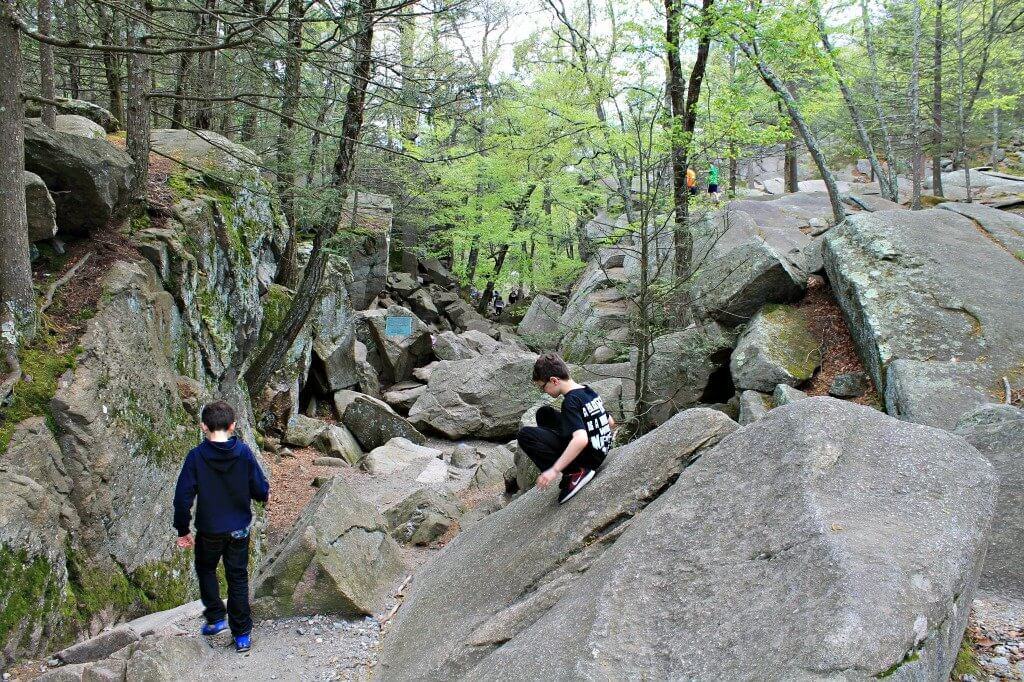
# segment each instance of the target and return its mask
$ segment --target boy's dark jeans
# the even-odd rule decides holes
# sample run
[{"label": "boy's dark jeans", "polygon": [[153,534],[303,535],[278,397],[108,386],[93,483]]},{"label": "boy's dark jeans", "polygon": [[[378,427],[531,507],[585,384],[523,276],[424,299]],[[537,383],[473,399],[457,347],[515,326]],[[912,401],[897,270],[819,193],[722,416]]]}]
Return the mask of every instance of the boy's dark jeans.
[{"label": "boy's dark jeans", "polygon": [[[249,537],[234,539],[229,534],[217,535],[197,533],[195,540],[195,567],[198,578],[201,599],[205,608],[204,615],[208,623],[220,622],[227,614],[231,631],[234,636],[250,633],[252,627],[248,582]],[[221,600],[216,570],[222,557],[228,588],[227,610]]]},{"label": "boy's dark jeans", "polygon": [[[518,433],[518,443],[521,450],[531,459],[541,472],[551,468],[564,451],[571,439],[571,434],[566,434],[560,412],[551,406],[543,406],[537,411],[536,419],[538,427],[522,427]],[[597,469],[602,463],[588,449],[581,453],[569,464],[568,471],[574,470],[580,466],[590,469]],[[568,476],[563,476],[561,483],[563,487],[568,483]]]}]

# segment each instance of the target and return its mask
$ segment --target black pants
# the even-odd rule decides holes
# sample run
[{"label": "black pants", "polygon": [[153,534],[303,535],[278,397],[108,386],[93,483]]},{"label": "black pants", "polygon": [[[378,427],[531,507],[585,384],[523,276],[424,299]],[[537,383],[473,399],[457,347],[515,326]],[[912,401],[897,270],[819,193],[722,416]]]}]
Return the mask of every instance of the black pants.
[{"label": "black pants", "polygon": [[[543,406],[537,411],[536,419],[538,427],[522,427],[518,433],[518,444],[520,448],[542,472],[551,468],[569,444],[571,437],[559,411],[550,406]],[[598,469],[602,462],[590,448],[586,448],[569,464],[567,471],[575,470],[581,466],[590,469]],[[561,485],[567,485],[568,477],[562,476]]]},{"label": "black pants", "polygon": [[[195,541],[195,567],[198,578],[201,599],[204,606],[204,615],[208,623],[220,622],[227,614],[232,634],[236,636],[249,633],[252,628],[252,623],[249,599],[248,572],[249,538],[234,539],[229,535],[216,535],[197,533]],[[216,569],[222,557],[228,588],[227,610],[221,599]]]}]

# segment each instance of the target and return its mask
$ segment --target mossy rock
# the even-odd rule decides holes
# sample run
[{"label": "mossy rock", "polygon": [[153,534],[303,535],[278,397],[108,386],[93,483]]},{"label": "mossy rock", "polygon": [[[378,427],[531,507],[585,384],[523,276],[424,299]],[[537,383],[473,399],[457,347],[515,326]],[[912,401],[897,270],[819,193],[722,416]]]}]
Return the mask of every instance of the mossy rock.
[{"label": "mossy rock", "polygon": [[734,383],[739,390],[753,390],[769,393],[779,384],[797,386],[811,378],[821,363],[820,345],[810,328],[806,315],[801,309],[786,305],[768,305],[761,309],[742,334],[731,359],[731,370]]}]

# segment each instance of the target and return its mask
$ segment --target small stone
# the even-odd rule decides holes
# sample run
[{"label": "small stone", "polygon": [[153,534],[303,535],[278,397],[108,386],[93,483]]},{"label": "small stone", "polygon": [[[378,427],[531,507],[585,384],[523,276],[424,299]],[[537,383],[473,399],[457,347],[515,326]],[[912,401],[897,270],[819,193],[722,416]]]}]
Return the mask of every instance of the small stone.
[{"label": "small stone", "polygon": [[853,398],[862,396],[869,389],[869,381],[865,372],[850,372],[837,375],[833,380],[829,390],[829,394],[834,397],[841,398]]},{"label": "small stone", "polygon": [[990,659],[991,664],[995,666],[1000,668],[1009,666],[1009,660],[1004,656],[998,656]]},{"label": "small stone", "polygon": [[1009,652],[1006,646],[1000,645],[1001,646],[996,646],[993,650],[995,654],[1001,655],[1005,655]]}]

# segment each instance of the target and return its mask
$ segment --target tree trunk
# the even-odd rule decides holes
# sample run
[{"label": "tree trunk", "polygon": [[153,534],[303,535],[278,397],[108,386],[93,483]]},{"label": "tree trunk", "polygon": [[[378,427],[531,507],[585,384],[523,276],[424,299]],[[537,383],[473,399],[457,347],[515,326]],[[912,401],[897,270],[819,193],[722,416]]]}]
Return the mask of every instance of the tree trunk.
[{"label": "tree trunk", "polygon": [[[680,53],[680,39],[681,9],[680,0],[665,0],[666,16],[666,40],[669,66],[668,81],[669,99],[672,105],[671,118],[672,124],[671,149],[673,172],[673,192],[675,215],[675,227],[673,235],[674,255],[674,275],[684,282],[691,274],[693,255],[693,237],[690,229],[688,193],[685,176],[689,161],[690,147],[696,124],[696,109],[699,98],[710,49],[711,30],[701,30],[695,61],[691,70],[688,84],[684,91]],[[701,27],[708,27],[713,0],[703,0],[699,21]]]},{"label": "tree trunk", "polygon": [[191,67],[194,53],[184,52],[180,56],[178,66],[175,88],[176,97],[173,103],[170,126],[173,130],[183,128],[188,118],[188,102],[184,97],[192,92],[189,84],[191,80]]},{"label": "tree trunk", "polygon": [[[46,43],[38,43],[39,55],[40,81],[40,95],[44,100],[55,100],[53,47]],[[51,0],[38,0],[37,4],[38,18],[38,30],[40,34],[47,36],[51,35],[52,25],[52,13]],[[52,129],[56,129],[56,109],[54,105],[44,102],[41,107],[41,122]]]},{"label": "tree trunk", "polygon": [[898,184],[896,176],[896,159],[881,94],[880,78],[877,63],[877,57],[872,34],[870,16],[866,0],[860,0],[862,20],[865,38],[865,48],[869,58],[870,71],[868,79],[871,83],[872,93],[886,160],[885,172],[878,175],[880,192],[883,197],[892,201],[898,201]]},{"label": "tree trunk", "polygon": [[20,343],[31,339],[35,333],[36,315],[30,263],[24,180],[24,161],[23,104],[20,97],[22,64],[18,29],[12,19],[17,13],[16,0],[0,0],[0,62],[6,65],[0,70],[0,110],[6,113],[0,117],[0,349],[11,373],[17,372],[15,351]]},{"label": "tree trunk", "polygon": [[970,179],[970,163],[967,155],[966,136],[967,115],[964,102],[965,96],[965,64],[963,18],[963,0],[957,0],[957,74],[958,86],[957,109],[958,163],[963,165],[965,180],[966,203],[972,203],[972,197]]},{"label": "tree trunk", "polygon": [[872,173],[876,177],[881,177],[883,172],[876,154],[865,123],[848,86],[840,64],[830,40],[818,0],[813,0],[812,5],[821,42],[829,58],[837,79],[842,96],[862,147],[868,159]]},{"label": "tree trunk", "polygon": [[[82,85],[81,77],[80,58],[77,50],[72,49],[67,52],[68,70],[68,93],[70,97],[76,99],[80,98]],[[65,0],[64,6],[66,31],[66,37],[77,37],[81,35],[81,30],[78,18],[78,7],[77,0]]]},{"label": "tree trunk", "polygon": [[294,152],[296,141],[294,120],[298,112],[301,85],[303,16],[305,11],[305,0],[288,0],[288,46],[285,58],[285,73],[280,125],[277,143],[277,181],[282,210],[289,228],[288,238],[277,276],[277,283],[293,289],[299,276],[296,253],[298,226],[295,202],[296,160]]},{"label": "tree trunk", "polygon": [[[151,55],[133,52],[128,55],[129,70],[128,99],[125,124],[126,136],[126,148],[133,161],[134,177],[130,190],[133,201],[144,202],[146,196],[149,164],[151,116],[149,93],[151,84]],[[136,15],[146,17],[145,21],[135,20],[130,23],[128,35],[129,47],[148,48],[148,0],[132,0]]]},{"label": "tree trunk", "polygon": [[911,150],[912,186],[911,209],[916,210],[921,209],[921,198],[923,178],[922,149],[920,123],[920,57],[922,33],[920,0],[910,0],[913,4],[911,20],[912,24],[912,63],[909,88],[911,131]]},{"label": "tree trunk", "polygon": [[784,150],[784,191],[794,193],[799,191],[799,182],[797,148],[797,140],[800,135],[800,130],[792,120],[791,123],[791,136],[786,140]]},{"label": "tree trunk", "polygon": [[990,154],[990,165],[994,167],[998,164],[999,136],[999,107],[993,107],[993,124],[992,128],[993,132],[993,136]]},{"label": "tree trunk", "polygon": [[372,49],[376,0],[359,0],[359,13],[356,33],[353,39],[353,66],[349,82],[338,154],[334,165],[331,187],[337,194],[336,200],[329,202],[317,227],[309,260],[291,304],[277,332],[251,363],[244,376],[251,395],[258,398],[272,375],[279,369],[292,345],[305,325],[320,291],[327,264],[327,255],[323,249],[326,241],[338,231],[340,218],[354,170],[355,153],[363,122],[366,94],[372,71]]},{"label": "tree trunk", "polygon": [[[216,76],[216,64],[218,51],[214,50],[199,53],[197,61],[197,83],[201,85],[200,92],[209,95],[213,93]],[[201,21],[199,32],[200,44],[208,45],[216,43],[218,39],[219,18],[216,14],[217,10],[217,0],[206,0],[204,13],[200,15]],[[193,126],[198,129],[207,130],[212,129],[213,115],[213,102],[209,99],[203,99],[198,103]]]},{"label": "tree trunk", "polygon": [[936,0],[934,28],[933,57],[933,62],[932,147],[932,190],[933,194],[940,197],[944,196],[942,181],[943,126],[942,119],[942,61],[943,33],[942,22],[943,0]]},{"label": "tree trunk", "polygon": [[846,215],[834,176],[828,166],[821,149],[799,110],[797,103],[787,88],[771,67],[757,54],[755,46],[741,41],[735,35],[733,38],[744,53],[755,65],[762,79],[784,102],[791,118],[797,127],[819,171],[828,193],[835,223],[841,222]]},{"label": "tree trunk", "polygon": [[[119,57],[116,53],[105,51],[103,55],[104,70],[108,93],[108,107],[112,114],[120,121],[124,121],[125,114],[123,104]],[[104,44],[115,45],[120,44],[114,25],[116,21],[116,14],[109,13],[105,6],[101,5],[98,8],[101,40]]]}]

